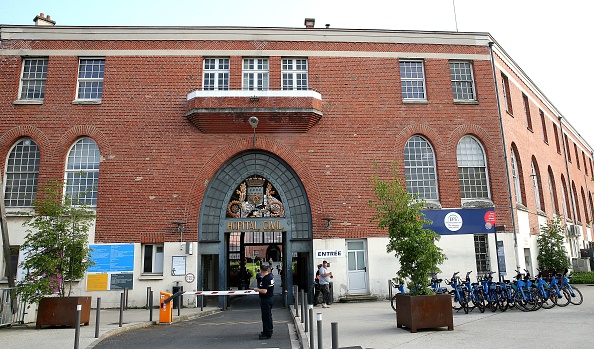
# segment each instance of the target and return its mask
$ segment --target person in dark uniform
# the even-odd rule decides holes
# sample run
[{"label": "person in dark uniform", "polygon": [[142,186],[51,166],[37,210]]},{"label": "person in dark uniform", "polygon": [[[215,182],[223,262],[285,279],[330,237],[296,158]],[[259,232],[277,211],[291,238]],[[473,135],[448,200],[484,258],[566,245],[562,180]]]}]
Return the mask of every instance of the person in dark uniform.
[{"label": "person in dark uniform", "polygon": [[270,269],[267,265],[262,265],[260,271],[262,275],[262,279],[258,285],[259,286],[253,289],[259,293],[261,309],[261,313],[263,329],[259,336],[259,340],[271,338],[273,331],[272,311],[274,287],[274,279]]}]

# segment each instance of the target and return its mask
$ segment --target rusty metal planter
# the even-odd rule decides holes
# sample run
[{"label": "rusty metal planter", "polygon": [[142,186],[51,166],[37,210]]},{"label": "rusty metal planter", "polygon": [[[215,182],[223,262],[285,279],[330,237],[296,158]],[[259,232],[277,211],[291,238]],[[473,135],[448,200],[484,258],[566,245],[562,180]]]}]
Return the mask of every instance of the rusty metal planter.
[{"label": "rusty metal planter", "polygon": [[81,305],[81,316],[80,323],[84,325],[89,325],[91,302],[91,296],[79,296],[77,297],[50,297],[44,298],[39,302],[37,318],[36,328],[40,328],[43,326],[64,326],[75,327],[76,325],[77,305]]},{"label": "rusty metal planter", "polygon": [[411,333],[416,333],[418,329],[422,329],[446,327],[450,330],[454,330],[453,321],[453,315],[451,303],[451,296],[448,294],[442,294],[426,296],[412,296],[400,294],[396,295],[397,309],[396,320],[397,318],[397,328],[406,327],[410,329]]}]

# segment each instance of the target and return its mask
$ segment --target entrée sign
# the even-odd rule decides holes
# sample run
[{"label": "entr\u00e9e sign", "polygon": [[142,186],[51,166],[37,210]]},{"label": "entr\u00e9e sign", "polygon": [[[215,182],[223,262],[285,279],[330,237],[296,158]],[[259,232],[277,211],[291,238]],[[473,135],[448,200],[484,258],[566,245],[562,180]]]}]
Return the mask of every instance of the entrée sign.
[{"label": "entr\u00e9e sign", "polygon": [[226,221],[226,231],[229,232],[282,232],[286,231],[285,224],[284,220],[267,220],[260,219],[256,220],[250,220]]}]

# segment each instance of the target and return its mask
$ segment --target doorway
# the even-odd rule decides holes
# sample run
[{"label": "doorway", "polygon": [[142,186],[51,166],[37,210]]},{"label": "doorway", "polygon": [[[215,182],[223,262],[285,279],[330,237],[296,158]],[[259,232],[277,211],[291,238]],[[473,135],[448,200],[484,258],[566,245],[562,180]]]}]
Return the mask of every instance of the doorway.
[{"label": "doorway", "polygon": [[367,267],[366,240],[347,240],[347,268],[348,290],[348,294],[368,294],[367,279],[368,281]]}]

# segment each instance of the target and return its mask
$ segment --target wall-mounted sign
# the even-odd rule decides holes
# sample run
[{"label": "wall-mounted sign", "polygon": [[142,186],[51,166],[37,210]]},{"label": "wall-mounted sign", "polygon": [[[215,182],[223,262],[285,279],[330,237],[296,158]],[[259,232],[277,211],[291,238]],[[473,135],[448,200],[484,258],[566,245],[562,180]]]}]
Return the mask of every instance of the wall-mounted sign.
[{"label": "wall-mounted sign", "polygon": [[171,275],[174,276],[184,276],[186,273],[186,256],[172,256],[172,264]]},{"label": "wall-mounted sign", "polygon": [[316,250],[316,258],[325,258],[340,257],[344,257],[344,255],[343,250]]},{"label": "wall-mounted sign", "polygon": [[430,210],[422,210],[426,218],[433,222],[425,228],[430,229],[441,235],[476,234],[481,234],[494,233],[495,217],[495,212],[493,208],[485,209],[452,209]]},{"label": "wall-mounted sign", "polygon": [[260,218],[256,219],[229,219],[225,221],[225,230],[228,232],[282,232],[286,231],[287,221],[286,219],[267,219]]},{"label": "wall-mounted sign", "polygon": [[121,290],[125,288],[129,289],[133,289],[134,253],[134,244],[97,244],[95,245],[90,245],[91,250],[90,257],[95,264],[87,269],[87,291]]},{"label": "wall-mounted sign", "polygon": [[195,279],[195,277],[193,273],[187,273],[185,276],[185,281],[188,283],[193,283]]}]

